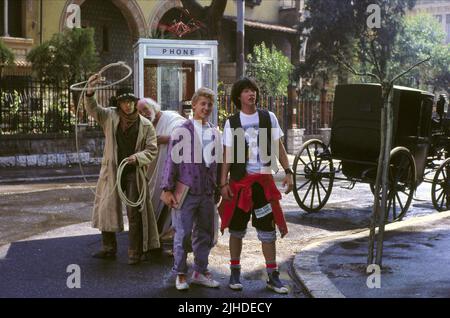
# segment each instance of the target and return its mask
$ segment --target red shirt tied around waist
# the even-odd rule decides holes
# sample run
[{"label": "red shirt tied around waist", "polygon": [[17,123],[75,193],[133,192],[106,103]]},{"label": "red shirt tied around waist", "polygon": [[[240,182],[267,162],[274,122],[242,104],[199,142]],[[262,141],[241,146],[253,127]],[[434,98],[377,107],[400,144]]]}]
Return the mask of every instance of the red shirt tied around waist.
[{"label": "red shirt tied around waist", "polygon": [[286,222],[279,201],[282,197],[274,182],[272,174],[249,174],[239,181],[230,180],[230,187],[233,194],[232,200],[227,201],[223,201],[219,210],[220,216],[222,221],[221,226],[221,233],[228,227],[234,212],[237,207],[245,212],[250,213],[253,208],[252,190],[252,186],[255,182],[260,184],[264,190],[264,192],[266,199],[271,205],[275,223],[277,225],[282,237],[284,237],[288,232]]}]

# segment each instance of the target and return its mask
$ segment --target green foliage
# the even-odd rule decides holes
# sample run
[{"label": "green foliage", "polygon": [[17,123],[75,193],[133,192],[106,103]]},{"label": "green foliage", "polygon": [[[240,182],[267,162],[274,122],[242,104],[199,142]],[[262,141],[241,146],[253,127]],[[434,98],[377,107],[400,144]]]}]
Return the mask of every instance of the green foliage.
[{"label": "green foliage", "polygon": [[0,65],[2,66],[7,64],[11,64],[13,63],[15,58],[14,54],[4,43],[0,38]]},{"label": "green foliage", "polygon": [[[406,11],[414,6],[416,0],[307,0],[306,5],[309,15],[299,26],[300,31],[308,38],[307,56],[304,64],[299,71],[303,76],[314,77],[317,73],[325,70],[336,71],[341,77],[345,77],[346,70],[342,64],[347,64],[362,72],[372,72],[382,79],[393,77],[389,73],[388,62],[392,59],[393,50],[397,37],[401,33],[404,26],[402,22]],[[374,4],[381,8],[381,28],[369,28],[367,21],[369,14],[367,10],[368,6]]]},{"label": "green foliage", "polygon": [[248,76],[255,78],[263,94],[268,94],[273,96],[286,95],[290,77],[293,67],[288,58],[273,46],[271,49],[267,48],[263,41],[260,45],[256,45],[253,49],[253,53],[248,55],[248,63],[246,72]]},{"label": "green foliage", "polygon": [[227,118],[232,114],[228,112],[226,107],[225,100],[226,93],[224,87],[224,83],[221,81],[218,82],[217,90],[218,110],[218,121],[219,125],[218,126],[220,130],[224,125],[225,123]]},{"label": "green foliage", "polygon": [[[2,116],[2,124],[0,127],[0,134],[22,134],[33,133],[37,134],[46,133],[69,133],[73,131],[74,115],[70,113],[68,108],[64,102],[57,99],[42,99],[43,104],[38,109],[32,110],[28,104],[24,102],[25,96],[16,90],[9,92],[2,92],[1,97],[1,104],[5,106],[5,110]],[[52,88],[41,87],[42,96],[48,96],[52,93]]]},{"label": "green foliage", "polygon": [[50,41],[45,42],[31,50],[27,56],[28,61],[32,63],[33,69],[37,76],[46,82],[59,84],[63,82],[72,83],[83,79],[98,66],[98,58],[94,42],[94,30],[90,28],[85,29],[75,28],[71,30],[67,30],[63,33],[55,34]]},{"label": "green foliage", "polygon": [[4,66],[9,64],[13,64],[15,59],[14,53],[7,47],[1,39],[0,40],[0,78],[2,77],[3,69]]},{"label": "green foliage", "polygon": [[[3,112],[3,124],[0,128],[0,134],[11,133],[17,133],[26,131],[31,132],[25,123],[26,123],[28,119],[27,117],[30,116],[29,112],[23,110],[22,105],[22,98],[20,94],[16,89],[10,93],[8,92],[2,92],[1,99],[1,104],[6,106],[7,112]],[[39,122],[40,118],[42,122],[41,116],[35,115],[30,118],[30,123]]]},{"label": "green foliage", "polygon": [[404,32],[398,37],[390,67],[392,73],[399,73],[407,65],[412,65],[417,62],[431,56],[430,62],[414,69],[402,79],[399,82],[400,84],[428,90],[430,85],[435,89],[448,89],[450,82],[450,44],[445,44],[445,39],[446,35],[438,21],[432,15],[422,13],[418,15],[405,17],[403,22],[404,28]]}]

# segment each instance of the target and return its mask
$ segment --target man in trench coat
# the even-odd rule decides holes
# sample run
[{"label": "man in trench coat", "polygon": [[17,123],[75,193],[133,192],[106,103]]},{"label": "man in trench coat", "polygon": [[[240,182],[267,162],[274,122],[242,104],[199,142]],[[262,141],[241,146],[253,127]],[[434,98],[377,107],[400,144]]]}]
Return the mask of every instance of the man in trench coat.
[{"label": "man in trench coat", "polygon": [[[93,211],[92,226],[99,229],[102,233],[103,248],[92,257],[103,259],[115,259],[117,250],[116,233],[124,230],[122,207],[122,202],[115,187],[117,169],[121,161],[126,158],[129,164],[125,168],[121,179],[116,186],[121,186],[129,199],[135,202],[139,196],[140,191],[145,191],[137,181],[138,167],[148,166],[157,155],[157,139],[155,130],[151,122],[139,114],[136,109],[136,98],[130,89],[124,88],[118,90],[116,98],[118,107],[103,108],[97,104],[93,87],[99,82],[99,75],[95,74],[90,77],[85,100],[86,111],[97,121],[102,128],[105,136],[105,143],[99,179],[97,185]],[[129,222],[129,233],[128,264],[139,264],[142,255],[149,250],[160,247],[157,225],[150,198],[147,195],[143,206],[134,208],[127,206],[127,214]]]}]

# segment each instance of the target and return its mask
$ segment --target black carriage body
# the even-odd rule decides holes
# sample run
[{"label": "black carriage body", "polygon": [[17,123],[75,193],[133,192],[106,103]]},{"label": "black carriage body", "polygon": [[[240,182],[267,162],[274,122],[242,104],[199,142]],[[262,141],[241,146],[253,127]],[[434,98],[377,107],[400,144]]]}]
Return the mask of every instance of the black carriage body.
[{"label": "black carriage body", "polygon": [[[380,148],[381,108],[382,104],[381,93],[381,84],[347,84],[337,86],[335,94],[333,109],[333,118],[330,143],[332,158],[342,161],[342,172],[347,178],[372,183],[375,177]],[[400,146],[408,148],[414,158],[416,165],[416,175],[417,185],[422,182],[430,144],[432,111],[434,95],[426,92],[405,87],[394,86],[393,121],[393,148]]]}]

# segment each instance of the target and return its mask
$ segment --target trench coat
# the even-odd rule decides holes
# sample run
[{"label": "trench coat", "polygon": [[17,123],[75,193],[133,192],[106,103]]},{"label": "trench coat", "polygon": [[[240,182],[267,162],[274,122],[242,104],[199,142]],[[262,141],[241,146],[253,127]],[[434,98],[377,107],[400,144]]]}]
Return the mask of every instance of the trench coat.
[{"label": "trench coat", "polygon": [[[98,105],[94,96],[90,97],[85,97],[85,106],[86,110],[99,124],[102,128],[105,136],[105,143],[103,151],[103,155],[99,177],[96,188],[96,193],[93,210],[92,221],[92,227],[97,228],[101,231],[114,232],[122,232],[124,228],[122,208],[122,203],[118,194],[117,188],[113,189],[116,184],[116,176],[118,165],[117,145],[116,134],[120,119],[117,108],[113,107],[105,108]],[[156,157],[158,149],[156,133],[154,128],[150,121],[139,114],[140,124],[136,143],[135,154],[137,158],[137,163],[139,167],[147,167]],[[147,195],[143,208],[141,209],[143,228],[143,252],[160,247],[159,238],[156,219],[151,202],[151,197]],[[138,181],[139,192],[141,186]],[[149,174],[145,172],[146,177]]]}]

